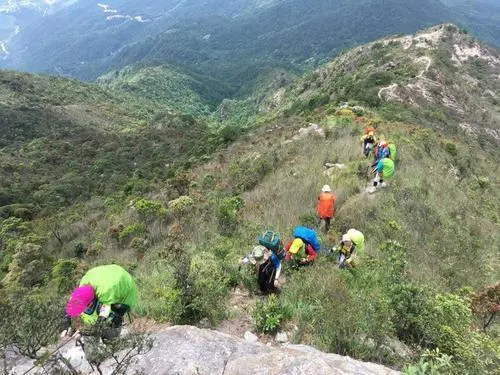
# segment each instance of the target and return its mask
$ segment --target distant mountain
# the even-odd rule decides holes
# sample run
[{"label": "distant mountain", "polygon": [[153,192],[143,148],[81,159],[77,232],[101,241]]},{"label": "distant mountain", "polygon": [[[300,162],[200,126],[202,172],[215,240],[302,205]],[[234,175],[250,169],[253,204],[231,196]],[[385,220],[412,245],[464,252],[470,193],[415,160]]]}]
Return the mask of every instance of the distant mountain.
[{"label": "distant mountain", "polygon": [[412,35],[388,37],[350,50],[296,82],[281,93],[279,103],[275,99],[277,95],[271,92],[261,106],[272,103],[288,115],[312,112],[317,108],[332,103],[351,102],[376,108],[388,118],[398,121],[416,122],[427,125],[445,133],[476,135],[484,140],[500,143],[500,109],[499,105],[500,79],[500,50],[481,43],[466,34],[453,24],[435,26]]},{"label": "distant mountain", "polygon": [[460,1],[450,1],[451,8],[458,16],[461,23],[467,27],[472,34],[485,41],[500,48],[500,1],[492,0],[462,0]]},{"label": "distant mountain", "polygon": [[215,0],[177,0],[140,2],[136,0],[121,0],[110,3],[79,0],[73,4],[19,28],[15,35],[10,34],[4,45],[8,52],[0,66],[23,70],[72,76],[87,80],[94,80],[100,75],[139,62],[148,63],[152,60],[186,69],[196,75],[218,80],[225,88],[224,97],[248,93],[248,87],[254,79],[270,69],[281,68],[298,73],[325,61],[342,50],[390,34],[411,33],[421,28],[447,21],[454,21],[471,29],[471,33],[490,41],[500,40],[500,30],[493,25],[496,21],[495,5],[486,2],[476,16],[469,13],[466,3],[449,3],[450,8],[438,0],[401,1],[397,0],[317,0],[313,2],[294,0],[268,1],[246,0],[231,1]]}]

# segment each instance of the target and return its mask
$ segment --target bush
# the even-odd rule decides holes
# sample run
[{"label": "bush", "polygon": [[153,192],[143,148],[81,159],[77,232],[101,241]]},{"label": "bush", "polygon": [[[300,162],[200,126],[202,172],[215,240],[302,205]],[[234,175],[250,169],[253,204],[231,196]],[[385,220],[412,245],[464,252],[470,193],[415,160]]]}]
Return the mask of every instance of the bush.
[{"label": "bush", "polygon": [[219,233],[225,236],[229,236],[233,235],[236,230],[239,223],[239,219],[238,215],[239,211],[243,206],[243,197],[239,196],[228,197],[224,198],[217,203],[216,210],[216,217],[218,221]]},{"label": "bush", "polygon": [[51,266],[51,258],[42,250],[41,246],[29,243],[20,243],[15,249],[15,253],[13,256],[12,261],[9,267],[9,271],[5,278],[4,282],[9,283],[15,283],[23,287],[28,288],[41,284],[50,270]]},{"label": "bush", "polygon": [[183,312],[180,323],[187,324],[198,322],[203,319],[207,319],[212,325],[216,325],[225,317],[226,311],[226,307],[223,301],[228,292],[230,279],[213,253],[201,252],[193,256],[191,261],[187,283],[182,291]]},{"label": "bush", "polygon": [[252,189],[273,169],[275,158],[270,155],[262,156],[264,155],[254,155],[232,163],[229,166],[229,173],[232,180],[233,180],[234,186],[236,186],[237,192],[241,192]]},{"label": "bush", "polygon": [[137,310],[140,315],[144,315],[161,322],[163,321],[178,322],[182,314],[181,294],[174,274],[175,271],[172,265],[165,261],[157,261],[152,264],[148,265],[147,270],[139,274],[137,278],[138,287],[140,291],[141,301]]},{"label": "bush", "polygon": [[127,241],[131,239],[132,237],[146,233],[146,228],[144,224],[140,223],[136,223],[125,226],[118,234],[118,239],[121,241]]},{"label": "bush", "polygon": [[165,215],[167,211],[160,202],[144,199],[140,199],[134,203],[134,206],[137,211],[143,218],[151,220]]},{"label": "bush", "polygon": [[36,290],[29,292],[24,289],[19,289],[8,294],[4,291],[1,299],[2,319],[2,323],[0,331],[0,342],[1,346],[12,345],[16,347],[20,353],[31,358],[38,358],[40,354],[39,350],[43,347],[55,342],[61,329],[61,323],[64,316],[64,308],[65,300],[53,294],[46,290]]},{"label": "bush", "polygon": [[77,283],[77,276],[78,263],[76,260],[68,259],[60,259],[55,265],[52,270],[52,278],[56,284],[58,292],[65,293],[71,291]]},{"label": "bush", "polygon": [[475,293],[474,294],[472,300],[472,309],[474,313],[480,319],[482,328],[484,331],[491,324],[494,322],[495,315],[500,311],[500,282],[493,285],[486,286],[481,290]]},{"label": "bush", "polygon": [[403,372],[404,375],[422,375],[447,374],[451,372],[452,363],[451,362],[452,357],[448,355],[441,353],[439,349],[431,350],[426,349],[422,355],[418,364],[416,365],[410,365],[405,368]]},{"label": "bush", "polygon": [[194,203],[193,199],[188,196],[181,196],[178,198],[168,202],[168,209],[171,213],[175,215],[179,215],[184,213],[188,211],[193,207]]},{"label": "bush", "polygon": [[256,328],[259,332],[268,333],[274,333],[281,327],[286,319],[290,317],[290,313],[285,310],[278,297],[275,294],[268,296],[267,301],[258,301],[256,307],[252,313],[252,317]]}]

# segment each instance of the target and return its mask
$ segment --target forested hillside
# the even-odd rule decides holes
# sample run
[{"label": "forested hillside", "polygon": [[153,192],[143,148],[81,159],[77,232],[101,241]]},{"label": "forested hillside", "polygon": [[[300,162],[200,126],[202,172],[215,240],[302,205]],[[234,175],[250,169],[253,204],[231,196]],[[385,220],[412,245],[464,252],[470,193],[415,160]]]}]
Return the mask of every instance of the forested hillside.
[{"label": "forested hillside", "polygon": [[247,87],[256,77],[275,68],[282,68],[295,72],[302,72],[328,60],[343,50],[389,34],[412,33],[420,28],[447,21],[453,21],[469,29],[472,33],[494,44],[500,37],[498,26],[499,8],[490,2],[477,5],[455,4],[444,5],[438,0],[413,1],[347,0],[320,0],[311,4],[295,0],[265,2],[249,0],[231,1],[148,1],[147,5],[137,1],[117,1],[111,4],[98,4],[89,0],[81,0],[54,13],[21,25],[18,31],[9,34],[5,47],[7,52],[0,66],[21,70],[66,75],[93,81],[99,76],[132,64],[158,62],[175,66],[203,81],[217,78],[225,98],[248,93]]},{"label": "forested hillside", "polygon": [[[410,374],[442,373],[496,374],[499,357],[498,307],[500,294],[498,255],[500,241],[498,117],[499,51],[478,42],[453,25],[441,25],[412,35],[388,37],[342,53],[339,57],[297,79],[283,71],[261,77],[244,100],[224,101],[211,116],[202,116],[209,106],[190,90],[198,83],[162,65],[127,69],[104,78],[101,86],[66,79],[0,71],[0,188],[0,312],[4,322],[0,329],[0,350],[14,346],[27,356],[45,358],[38,347],[57,341],[60,320],[68,295],[89,267],[116,262],[129,271],[137,282],[140,299],[134,318],[154,324],[192,324],[224,331],[229,325],[254,331],[273,344],[276,331],[287,331],[291,342],[386,365]],[[322,185],[329,184],[337,197],[335,218],[329,233],[320,232],[321,250],[313,266],[295,270],[285,261],[280,295],[265,298],[259,294],[254,271],[238,263],[256,244],[258,233],[270,226],[279,231],[285,241],[291,240],[293,228],[301,224],[319,230],[315,207]],[[394,178],[373,195],[366,192],[372,181],[367,171],[371,160],[363,157],[360,141],[365,126],[375,126],[377,136],[394,142],[398,150]],[[340,269],[330,250],[349,227],[364,232],[367,248],[354,269]],[[168,87],[175,87],[184,100],[176,101]]]}]

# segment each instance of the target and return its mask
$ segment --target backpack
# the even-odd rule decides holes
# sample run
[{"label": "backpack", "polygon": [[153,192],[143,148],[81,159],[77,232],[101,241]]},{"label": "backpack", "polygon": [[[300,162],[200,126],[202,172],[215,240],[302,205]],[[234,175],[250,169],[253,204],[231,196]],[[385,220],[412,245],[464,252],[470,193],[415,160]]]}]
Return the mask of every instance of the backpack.
[{"label": "backpack", "polygon": [[259,244],[271,250],[278,258],[281,262],[285,258],[286,252],[281,244],[280,234],[272,229],[269,229],[264,232],[259,234],[258,239]]},{"label": "backpack", "polygon": [[294,229],[293,235],[295,238],[299,238],[311,245],[314,249],[317,254],[319,252],[321,247],[316,231],[313,230],[303,226],[299,226]]}]

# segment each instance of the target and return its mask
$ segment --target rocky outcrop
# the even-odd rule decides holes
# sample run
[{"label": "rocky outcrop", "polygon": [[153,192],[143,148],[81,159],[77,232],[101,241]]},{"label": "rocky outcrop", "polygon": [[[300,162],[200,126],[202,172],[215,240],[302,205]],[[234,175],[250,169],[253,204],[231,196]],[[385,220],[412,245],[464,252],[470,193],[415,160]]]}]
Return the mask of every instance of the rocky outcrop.
[{"label": "rocky outcrop", "polygon": [[[233,375],[285,374],[346,375],[350,374],[381,375],[398,374],[398,372],[377,364],[363,362],[339,355],[323,353],[311,347],[303,345],[288,345],[277,347],[270,347],[261,343],[250,343],[244,340],[215,331],[188,326],[174,326],[154,334],[154,347],[148,352],[134,358],[134,362],[128,369],[127,374],[142,373],[153,375],[181,375],[210,374]],[[83,364],[81,356],[76,354],[74,347],[67,350],[74,368],[88,374],[89,367]],[[101,366],[104,374],[111,374],[113,369],[110,362]],[[22,369],[27,370],[26,362]],[[18,370],[11,373],[20,373]]]},{"label": "rocky outcrop", "polygon": [[219,332],[187,326],[174,326],[156,334],[154,347],[151,351],[139,357],[133,369],[137,370],[144,369],[149,374],[165,375],[170,374],[188,375],[195,374],[254,375],[261,374],[313,374],[317,375],[352,374],[397,374],[397,372],[380,365],[358,361],[351,358],[333,354],[327,354],[310,347],[302,345],[290,345],[276,348],[272,348],[260,343],[251,344],[245,341]]}]

